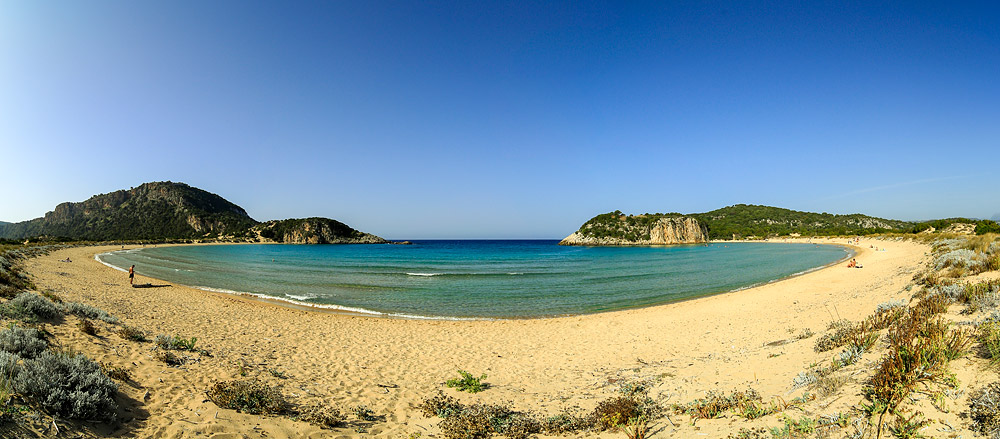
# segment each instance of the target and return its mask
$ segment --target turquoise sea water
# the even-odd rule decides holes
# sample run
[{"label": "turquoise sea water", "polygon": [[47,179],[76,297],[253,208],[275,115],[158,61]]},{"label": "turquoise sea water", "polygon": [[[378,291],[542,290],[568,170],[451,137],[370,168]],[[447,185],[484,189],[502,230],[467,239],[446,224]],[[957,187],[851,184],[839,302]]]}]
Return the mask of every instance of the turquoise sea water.
[{"label": "turquoise sea water", "polygon": [[739,243],[651,247],[562,247],[553,240],[521,241],[414,241],[414,245],[195,245],[135,249],[98,255],[101,261],[124,269],[135,263],[138,274],[179,284],[213,290],[247,293],[296,302],[360,312],[417,317],[460,318],[464,317],[511,318],[583,314],[661,304],[748,287],[824,266],[848,256],[848,250],[839,246],[777,243]]}]

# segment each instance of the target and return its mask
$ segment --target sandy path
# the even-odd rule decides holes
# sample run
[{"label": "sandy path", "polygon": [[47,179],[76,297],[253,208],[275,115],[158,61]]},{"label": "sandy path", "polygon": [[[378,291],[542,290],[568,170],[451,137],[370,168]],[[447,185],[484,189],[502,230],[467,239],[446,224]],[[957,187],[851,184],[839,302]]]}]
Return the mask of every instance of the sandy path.
[{"label": "sandy path", "polygon": [[[879,302],[909,297],[904,288],[927,259],[928,246],[909,242],[863,240],[857,249],[864,269],[848,269],[842,264],[756,288],[657,307],[575,317],[503,321],[430,321],[371,318],[292,309],[239,297],[175,286],[143,289],[130,289],[126,275],[94,261],[93,254],[118,248],[87,247],[62,250],[26,263],[38,288],[51,290],[66,300],[92,304],[149,333],[199,337],[197,344],[214,355],[176,369],[151,359],[151,343],[126,342],[104,329],[104,339],[92,339],[65,325],[52,331],[70,338],[72,347],[98,359],[130,367],[138,386],[124,389],[136,402],[136,420],[126,424],[125,432],[140,437],[183,437],[213,433],[220,437],[319,437],[360,436],[351,429],[326,430],[282,418],[249,416],[218,408],[202,394],[214,381],[237,378],[241,361],[250,364],[249,375],[283,386],[283,393],[295,402],[334,404],[347,413],[352,405],[364,404],[387,419],[368,428],[380,437],[404,437],[414,432],[435,433],[437,420],[423,418],[413,406],[437,392],[460,369],[489,374],[490,390],[473,396],[445,389],[465,401],[512,402],[515,407],[552,414],[573,405],[588,410],[612,392],[608,379],[658,377],[659,383],[652,393],[674,402],[687,402],[709,390],[732,390],[751,386],[765,395],[787,395],[794,376],[819,357],[812,351],[813,339],[776,347],[766,343],[791,338],[806,327],[821,333],[834,316],[857,320],[872,312]],[[691,435],[690,425],[664,429],[660,437]],[[273,368],[290,376],[287,380],[276,378],[266,371]],[[872,242],[887,251],[869,251]],[[58,262],[70,256],[74,263]]]}]

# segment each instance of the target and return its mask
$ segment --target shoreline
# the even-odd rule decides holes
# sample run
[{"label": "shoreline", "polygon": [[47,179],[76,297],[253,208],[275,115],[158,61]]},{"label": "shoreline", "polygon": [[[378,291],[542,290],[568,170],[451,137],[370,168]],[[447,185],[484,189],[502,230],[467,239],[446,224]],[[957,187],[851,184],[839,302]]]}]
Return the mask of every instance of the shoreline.
[{"label": "shoreline", "polygon": [[[836,266],[856,256],[861,249],[848,244],[834,242],[828,238],[819,238],[827,242],[813,243],[811,238],[806,242],[799,242],[805,238],[797,238],[795,242],[782,241],[736,240],[720,240],[710,241],[705,244],[738,243],[763,243],[828,245],[840,247],[847,251],[847,255],[838,260],[778,278],[728,290],[700,294],[660,303],[588,313],[516,317],[474,317],[428,316],[376,311],[359,308],[354,308],[336,304],[314,304],[290,298],[275,297],[262,293],[254,293],[204,286],[175,283],[171,281],[143,275],[147,279],[210,293],[225,294],[279,306],[322,313],[391,319],[444,321],[509,321],[544,319],[556,319],[641,309],[668,305],[720,295],[731,294],[766,285],[772,284]],[[104,261],[99,256],[115,253],[115,250],[93,253],[93,259],[105,266],[127,274],[127,270]],[[194,244],[166,244],[162,247],[228,245],[248,245],[261,243],[198,243]],[[147,247],[117,250],[117,253],[143,249]],[[680,245],[701,245],[699,244],[676,244]],[[637,246],[641,247],[660,247],[658,246]]]},{"label": "shoreline", "polygon": [[[143,416],[126,424],[132,437],[196,437],[231,431],[249,437],[287,438],[330,435],[353,438],[376,436],[396,439],[416,433],[440,436],[439,418],[424,418],[416,406],[441,390],[467,404],[510,402],[512,408],[551,416],[576,407],[588,412],[601,400],[614,395],[616,383],[634,380],[652,383],[650,396],[666,403],[686,403],[709,392],[753,388],[766,397],[790,398],[792,379],[812,363],[829,361],[829,355],[813,352],[813,339],[799,339],[795,335],[807,330],[822,333],[829,322],[838,318],[857,320],[871,313],[879,303],[910,297],[905,288],[927,261],[928,245],[912,242],[862,240],[862,245],[877,242],[886,252],[857,248],[866,268],[858,270],[835,265],[761,286],[658,306],[555,318],[463,321],[398,319],[298,309],[244,297],[180,287],[130,289],[127,276],[92,259],[93,255],[119,246],[70,248],[26,261],[26,268],[39,290],[48,290],[67,301],[82,302],[105,310],[126,324],[156,334],[198,338],[197,344],[213,356],[196,358],[180,367],[169,367],[153,358],[154,344],[129,342],[114,334],[117,328],[98,321],[101,338],[86,336],[75,329],[76,316],[61,325],[45,325],[66,347],[131,371],[135,385],[121,385],[120,390]],[[351,406],[364,405],[386,418],[363,434],[342,428],[331,431],[285,418],[261,417],[220,409],[203,397],[214,381],[256,379],[279,387],[294,405],[324,404],[348,413]],[[697,428],[679,419],[656,437],[724,437],[734,431],[730,420],[698,422]],[[459,393],[442,385],[460,369],[488,376],[489,390],[476,394]],[[849,410],[856,398],[841,398],[823,411]],[[620,438],[620,433],[587,433],[599,439]],[[285,378],[274,377],[270,370],[280,371]],[[765,427],[773,418],[758,421]],[[68,256],[75,262],[58,262]]]}]

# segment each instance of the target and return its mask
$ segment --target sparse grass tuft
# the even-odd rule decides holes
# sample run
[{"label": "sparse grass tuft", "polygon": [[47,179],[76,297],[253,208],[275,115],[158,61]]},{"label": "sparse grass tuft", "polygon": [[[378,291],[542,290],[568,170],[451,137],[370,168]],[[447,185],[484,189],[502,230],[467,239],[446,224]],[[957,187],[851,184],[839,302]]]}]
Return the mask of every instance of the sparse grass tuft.
[{"label": "sparse grass tuft", "polygon": [[744,427],[740,429],[737,433],[731,433],[726,439],[770,439],[774,436],[769,433],[767,429],[761,427],[749,429]]},{"label": "sparse grass tuft", "polygon": [[284,398],[277,389],[255,380],[247,381],[228,381],[215,383],[207,393],[209,399],[220,407],[239,411],[251,414],[280,414],[286,412],[287,404]]},{"label": "sparse grass tuft", "polygon": [[647,419],[643,416],[630,419],[622,429],[628,439],[646,439],[648,436],[651,429]]},{"label": "sparse grass tuft", "polygon": [[995,365],[1000,363],[1000,322],[992,321],[988,321],[980,324],[977,330],[978,339],[981,345],[981,354],[992,361],[990,362]]},{"label": "sparse grass tuft", "polygon": [[817,339],[814,349],[817,352],[825,352],[842,346],[848,343],[853,335],[857,331],[857,327],[851,322],[847,320],[839,320],[831,323],[829,328],[832,332],[823,335]]},{"label": "sparse grass tuft", "polygon": [[144,342],[148,341],[147,337],[145,332],[137,328],[128,326],[123,326],[117,333],[120,337],[126,340],[134,341],[139,342]]},{"label": "sparse grass tuft", "polygon": [[169,350],[178,350],[195,351],[194,347],[197,340],[196,336],[189,339],[178,336],[172,336],[160,334],[156,336],[155,343],[158,346],[162,349]]},{"label": "sparse grass tuft", "polygon": [[932,422],[924,418],[920,412],[916,412],[907,418],[901,414],[897,413],[894,421],[889,425],[889,429],[897,439],[911,439],[922,438],[925,437],[918,432]]},{"label": "sparse grass tuft", "polygon": [[842,376],[826,375],[828,376],[821,377],[816,380],[812,387],[818,394],[819,398],[825,398],[837,394],[840,390],[848,381],[848,376]]},{"label": "sparse grass tuft", "polygon": [[784,425],[781,427],[775,427],[771,429],[772,436],[776,439],[792,439],[805,438],[810,436],[816,431],[817,423],[814,419],[807,417],[796,419],[786,416],[783,420]]}]

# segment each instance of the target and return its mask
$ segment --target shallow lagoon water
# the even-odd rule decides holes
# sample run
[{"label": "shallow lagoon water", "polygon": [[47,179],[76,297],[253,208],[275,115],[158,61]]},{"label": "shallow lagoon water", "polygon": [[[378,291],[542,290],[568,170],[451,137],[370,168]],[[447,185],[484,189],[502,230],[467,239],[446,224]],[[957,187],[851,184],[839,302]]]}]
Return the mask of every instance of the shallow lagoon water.
[{"label": "shallow lagoon water", "polygon": [[849,255],[848,249],[839,246],[792,243],[714,243],[706,245],[631,247],[563,247],[556,240],[467,241],[413,241],[414,245],[293,245],[271,244],[224,245],[192,245],[135,249],[101,254],[99,260],[124,269],[135,263],[139,275],[209,290],[252,294],[298,303],[357,312],[408,317],[449,318],[520,318],[583,314],[656,305],[749,287],[797,274],[838,261]]}]

